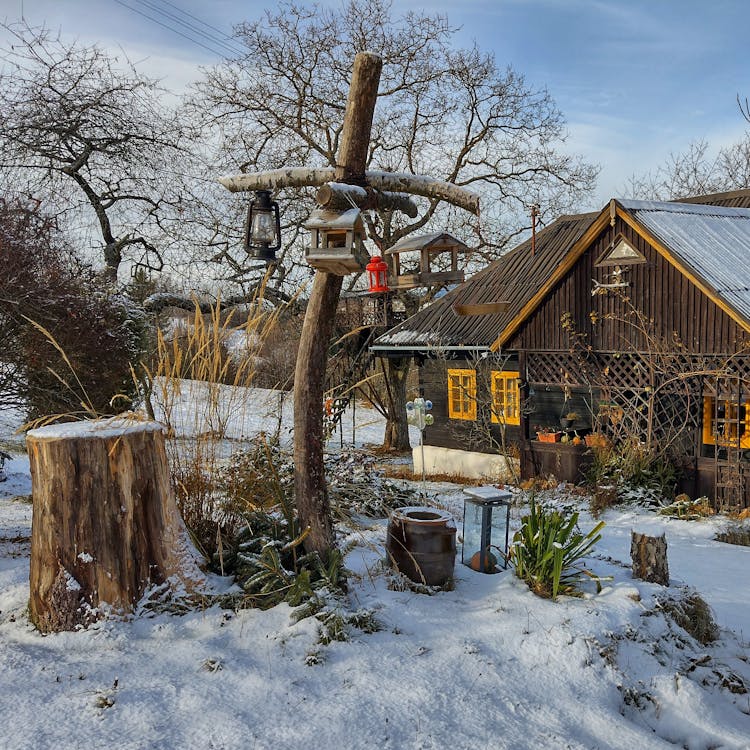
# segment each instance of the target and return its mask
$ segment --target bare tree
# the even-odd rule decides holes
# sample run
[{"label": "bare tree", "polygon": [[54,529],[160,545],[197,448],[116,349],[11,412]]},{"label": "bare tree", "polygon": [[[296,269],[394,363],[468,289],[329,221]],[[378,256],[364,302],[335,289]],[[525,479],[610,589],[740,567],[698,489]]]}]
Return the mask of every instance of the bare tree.
[{"label": "bare tree", "polygon": [[[395,18],[389,0],[350,0],[339,10],[302,6],[287,0],[261,19],[237,26],[236,39],[248,49],[244,56],[227,61],[208,71],[198,86],[192,106],[203,130],[214,128],[222,152],[216,156],[223,172],[259,171],[287,166],[335,167],[353,55],[362,50],[374,51],[384,60],[367,169],[429,175],[473,190],[482,196],[482,222],[437,200],[420,199],[420,212],[413,220],[390,210],[366,216],[370,238],[381,252],[411,232],[449,229],[476,249],[475,262],[494,258],[529,224],[527,205],[541,204],[543,216],[570,210],[592,185],[598,170],[559,149],[566,136],[563,117],[546,91],[529,88],[522,75],[510,68],[500,69],[491,53],[454,47],[454,30],[444,16],[413,12]],[[297,234],[290,234],[280,255],[276,278],[300,279],[300,245]],[[297,230],[312,206],[295,191],[278,196],[289,224]],[[408,431],[388,431],[398,448],[408,446]],[[392,362],[393,375],[404,373],[403,363]]]},{"label": "bare tree", "polygon": [[83,208],[98,228],[99,242],[109,278],[114,280],[125,256],[149,268],[161,269],[165,222],[169,222],[167,208],[179,209],[179,198],[173,194],[172,165],[181,157],[179,122],[162,103],[163,91],[126,61],[113,57],[99,47],[65,42],[44,28],[33,28],[24,23],[3,26],[13,41],[0,52],[4,65],[0,75],[0,116],[4,124],[0,133],[0,169],[13,173],[17,181],[25,181],[28,192],[70,216]]},{"label": "bare tree", "polygon": [[708,142],[704,140],[692,142],[684,152],[670,154],[664,164],[643,175],[632,175],[625,188],[627,194],[638,199],[650,198],[660,200],[667,200],[746,188],[750,187],[750,131],[738,141],[713,153]]}]

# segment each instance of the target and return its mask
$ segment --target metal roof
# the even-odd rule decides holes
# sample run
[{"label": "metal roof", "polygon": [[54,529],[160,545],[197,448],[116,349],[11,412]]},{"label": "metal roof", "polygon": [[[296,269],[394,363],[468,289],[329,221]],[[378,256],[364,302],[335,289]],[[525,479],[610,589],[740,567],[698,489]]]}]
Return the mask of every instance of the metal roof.
[{"label": "metal roof", "polygon": [[646,201],[621,200],[617,202],[672,252],[678,261],[709,286],[717,297],[750,322],[750,209],[687,203],[673,203]]},{"label": "metal roof", "polygon": [[[526,241],[429,306],[379,337],[372,348],[376,351],[428,351],[436,348],[448,350],[487,350],[556,271],[576,243],[602,213],[590,213],[562,217],[537,234],[535,255],[531,256],[531,240]],[[700,280],[742,318],[750,322],[750,190],[739,190],[673,202],[622,200],[616,202],[660,242],[682,266]],[[507,301],[509,307],[503,312],[489,315],[459,316],[454,310],[454,305],[482,304]]]},{"label": "metal roof", "polygon": [[[525,242],[399,325],[391,329],[377,339],[372,347],[373,351],[405,350],[424,351],[439,348],[453,351],[462,349],[487,350],[506,326],[541,287],[578,239],[598,215],[598,213],[562,217],[537,233],[535,254],[531,255],[531,239]],[[507,301],[509,307],[501,313],[481,315],[458,315],[453,308],[455,304],[466,305],[484,304]]]}]

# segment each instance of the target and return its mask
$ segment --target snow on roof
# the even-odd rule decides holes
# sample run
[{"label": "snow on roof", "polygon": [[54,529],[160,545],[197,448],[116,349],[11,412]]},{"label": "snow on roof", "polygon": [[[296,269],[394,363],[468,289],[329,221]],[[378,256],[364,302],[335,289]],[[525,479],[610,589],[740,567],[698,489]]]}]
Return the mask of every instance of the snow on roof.
[{"label": "snow on roof", "polygon": [[343,211],[338,211],[323,209],[317,209],[313,211],[304,226],[308,229],[328,229],[333,228],[346,229],[354,227],[361,224],[361,211],[357,208],[353,208]]},{"label": "snow on roof", "polygon": [[734,208],[697,204],[628,200],[621,200],[621,205],[627,210],[699,277],[715,290],[716,294],[746,319],[750,321],[750,209]]},{"label": "snow on roof", "polygon": [[419,250],[430,247],[431,245],[452,246],[459,250],[468,250],[468,246],[460,240],[445,232],[435,232],[429,234],[416,236],[412,235],[403,238],[386,251],[385,255],[388,255],[415,250]]}]

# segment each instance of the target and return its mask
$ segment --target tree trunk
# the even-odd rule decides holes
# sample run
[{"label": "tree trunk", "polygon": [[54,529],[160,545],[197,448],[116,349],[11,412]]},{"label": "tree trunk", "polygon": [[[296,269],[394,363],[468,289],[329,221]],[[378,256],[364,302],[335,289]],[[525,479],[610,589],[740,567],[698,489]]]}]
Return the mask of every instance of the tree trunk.
[{"label": "tree trunk", "polygon": [[410,451],[410,443],[406,409],[406,401],[407,381],[410,365],[410,358],[386,358],[386,380],[388,387],[388,413],[383,448],[387,450],[398,451]]},{"label": "tree trunk", "polygon": [[334,545],[333,530],[324,472],[323,395],[328,349],[343,277],[318,271],[315,275],[301,334],[295,371],[294,392],[294,433],[295,499],[301,527],[311,529],[304,543],[306,551],[316,551],[324,558]]},{"label": "tree trunk", "polygon": [[653,537],[633,531],[631,537],[631,548],[632,570],[633,577],[665,586],[669,586],[669,577],[666,536]]},{"label": "tree trunk", "polygon": [[171,490],[162,427],[155,423],[116,418],[109,420],[56,425],[28,432],[27,441],[32,479],[33,509],[30,572],[30,614],[32,622],[43,632],[75,629],[78,625],[86,625],[103,614],[103,604],[117,611],[131,611],[149,586],[162,584],[174,577],[189,588],[203,581]]},{"label": "tree trunk", "polygon": [[[295,499],[301,525],[311,529],[304,542],[305,551],[319,553],[324,560],[334,547],[333,526],[328,501],[323,462],[323,391],[328,349],[343,277],[318,271],[315,275],[302,330],[295,373],[294,408]],[[371,126],[382,64],[380,57],[371,53],[358,53],[355,59],[342,133],[336,179],[354,184],[363,181]]]}]

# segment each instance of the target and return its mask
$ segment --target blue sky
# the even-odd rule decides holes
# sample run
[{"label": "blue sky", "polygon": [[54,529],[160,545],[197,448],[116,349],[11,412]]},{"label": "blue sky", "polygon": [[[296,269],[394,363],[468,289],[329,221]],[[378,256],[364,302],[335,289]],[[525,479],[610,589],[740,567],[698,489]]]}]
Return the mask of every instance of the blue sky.
[{"label": "blue sky", "polygon": [[[426,3],[398,0],[397,9],[422,9],[445,13],[453,25],[461,27],[457,40],[466,45],[475,39],[481,48],[493,50],[500,65],[510,64],[537,87],[547,87],[566,117],[570,133],[569,148],[602,166],[599,187],[588,208],[600,208],[609,197],[621,193],[629,176],[663,163],[670,153],[684,150],[692,140],[707,139],[715,149],[738,139],[747,127],[737,108],[735,95],[750,96],[747,57],[750,3],[745,0],[470,0]],[[111,0],[0,0],[0,16],[12,21],[22,14],[33,23],[43,22],[85,42],[96,41],[108,47],[121,47],[133,61],[141,61],[147,72],[163,78],[166,86],[178,89],[196,76],[197,66],[215,63],[219,57]],[[255,0],[172,0],[176,5],[229,34],[234,23],[259,16],[268,3]]]}]

